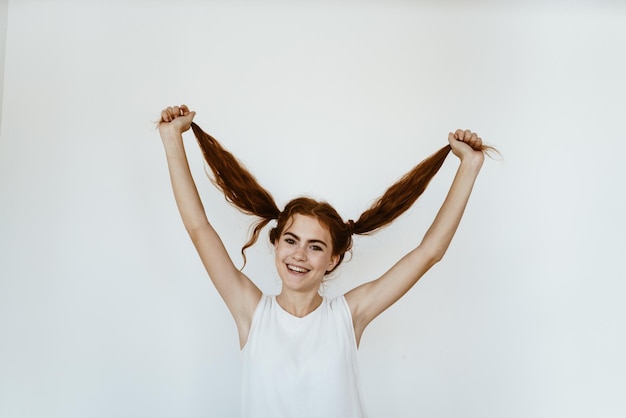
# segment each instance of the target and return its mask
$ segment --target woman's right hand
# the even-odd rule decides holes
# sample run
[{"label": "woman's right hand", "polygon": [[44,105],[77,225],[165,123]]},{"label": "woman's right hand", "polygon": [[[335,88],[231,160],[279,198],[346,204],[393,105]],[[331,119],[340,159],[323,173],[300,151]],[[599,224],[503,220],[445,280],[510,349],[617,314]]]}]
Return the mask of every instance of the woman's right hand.
[{"label": "woman's right hand", "polygon": [[467,130],[457,129],[454,133],[450,132],[448,136],[448,139],[452,152],[461,160],[473,158],[481,164],[484,160],[484,149],[482,139],[477,134]]},{"label": "woman's right hand", "polygon": [[186,105],[183,104],[179,106],[168,107],[161,112],[161,119],[159,123],[159,130],[162,136],[169,133],[181,134],[189,129],[195,115],[195,111],[190,111]]}]

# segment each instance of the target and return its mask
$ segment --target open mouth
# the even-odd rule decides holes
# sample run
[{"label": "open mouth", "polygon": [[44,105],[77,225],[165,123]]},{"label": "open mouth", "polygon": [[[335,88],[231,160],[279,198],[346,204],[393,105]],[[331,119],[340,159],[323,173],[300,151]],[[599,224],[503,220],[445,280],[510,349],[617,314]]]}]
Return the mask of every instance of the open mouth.
[{"label": "open mouth", "polygon": [[308,272],[309,272],[309,270],[302,267],[297,266],[293,265],[287,264],[287,269],[292,272],[300,274],[304,274]]}]

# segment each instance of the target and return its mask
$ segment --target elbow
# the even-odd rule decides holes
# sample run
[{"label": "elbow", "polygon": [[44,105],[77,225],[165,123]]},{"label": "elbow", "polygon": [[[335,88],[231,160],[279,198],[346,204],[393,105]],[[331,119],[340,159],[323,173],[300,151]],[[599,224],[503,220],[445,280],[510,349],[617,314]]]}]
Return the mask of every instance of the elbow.
[{"label": "elbow", "polygon": [[429,247],[421,249],[424,251],[424,255],[430,268],[442,260],[446,252],[446,248],[436,247]]},{"label": "elbow", "polygon": [[443,258],[445,254],[445,251],[441,251],[432,255],[430,259],[432,264],[433,265],[441,261]]},{"label": "elbow", "polygon": [[444,256],[445,252],[437,252],[429,256],[429,263],[431,267],[433,266],[442,260]]},{"label": "elbow", "polygon": [[189,236],[194,243],[198,240],[198,238],[207,234],[207,227],[211,228],[209,227],[211,226],[207,223],[205,224],[185,225],[186,230]]}]

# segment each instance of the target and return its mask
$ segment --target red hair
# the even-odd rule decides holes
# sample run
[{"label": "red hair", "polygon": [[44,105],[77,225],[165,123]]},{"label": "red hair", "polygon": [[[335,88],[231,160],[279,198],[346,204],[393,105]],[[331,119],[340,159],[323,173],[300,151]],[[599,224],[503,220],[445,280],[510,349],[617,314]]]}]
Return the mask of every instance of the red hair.
[{"label": "red hair", "polygon": [[[445,146],[419,164],[395,183],[367,210],[355,221],[350,220],[345,222],[330,204],[305,197],[301,197],[291,200],[281,212],[270,193],[260,185],[253,175],[229,152],[222,147],[217,140],[205,132],[196,124],[192,122],[191,126],[207,163],[213,174],[213,182],[224,193],[226,200],[243,212],[259,218],[254,224],[248,241],[241,249],[245,264],[245,250],[257,241],[260,231],[272,220],[277,220],[277,225],[270,230],[270,240],[273,244],[279,238],[287,223],[295,213],[314,217],[327,228],[332,238],[333,255],[339,255],[339,261],[335,268],[341,264],[347,251],[352,248],[352,234],[366,235],[388,225],[412,206],[417,199],[424,191],[445,160],[451,149],[450,145]],[[488,146],[482,146],[483,151],[495,150]]]},{"label": "red hair", "polygon": [[[331,236],[332,244],[332,254],[339,256],[338,263],[329,273],[335,269],[343,260],[346,252],[350,250],[352,246],[352,236],[353,232],[349,223],[345,223],[339,214],[331,205],[326,202],[319,202],[313,199],[306,197],[300,197],[290,201],[285,207],[278,217],[276,226],[270,230],[269,237],[271,242],[275,244],[293,216],[299,214],[314,217],[328,230]],[[249,242],[248,246],[253,244]]]}]

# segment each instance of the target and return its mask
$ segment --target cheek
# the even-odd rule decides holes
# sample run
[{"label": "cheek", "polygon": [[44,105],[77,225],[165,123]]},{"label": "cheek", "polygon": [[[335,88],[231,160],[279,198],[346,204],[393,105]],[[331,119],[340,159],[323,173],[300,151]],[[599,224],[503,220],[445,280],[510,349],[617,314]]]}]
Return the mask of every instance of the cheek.
[{"label": "cheek", "polygon": [[274,252],[276,261],[280,261],[281,262],[287,258],[292,254],[293,250],[289,245],[283,244],[277,244],[274,248]]},{"label": "cheek", "polygon": [[316,264],[318,264],[321,268],[326,269],[327,269],[329,265],[332,261],[332,256],[327,254],[321,254],[316,260]]},{"label": "cheek", "polygon": [[275,257],[277,260],[283,257],[284,255],[284,247],[283,249],[280,245],[276,245],[274,248],[274,251]]}]

